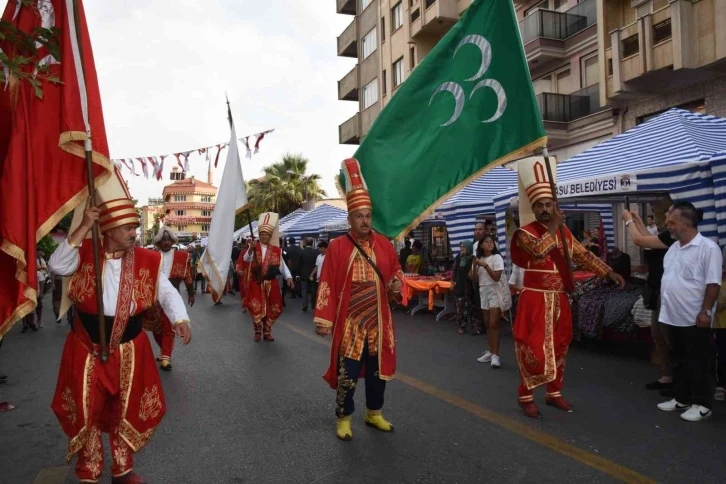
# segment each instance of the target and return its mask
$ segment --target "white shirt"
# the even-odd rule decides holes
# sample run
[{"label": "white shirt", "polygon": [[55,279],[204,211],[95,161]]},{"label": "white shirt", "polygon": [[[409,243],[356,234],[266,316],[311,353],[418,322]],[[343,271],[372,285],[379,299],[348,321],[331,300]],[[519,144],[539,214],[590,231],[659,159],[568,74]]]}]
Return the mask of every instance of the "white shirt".
[{"label": "white shirt", "polygon": [[162,273],[168,278],[169,278],[173,264],[174,254],[175,250],[172,249],[167,252],[161,251],[162,259]]},{"label": "white shirt", "polygon": [[703,301],[707,285],[712,284],[721,285],[722,275],[722,255],[721,250],[716,243],[698,233],[692,241],[683,247],[677,240],[668,250],[664,259],[664,273],[661,284],[661,305],[659,321],[668,325],[681,327],[694,326],[698,316],[703,308]]},{"label": "white shirt", "polygon": [[321,254],[320,253],[317,257],[316,262],[316,281],[319,281],[320,279],[322,268],[325,257],[325,255]]},{"label": "white shirt", "polygon": [[[280,271],[282,274],[284,279],[292,279],[292,276],[284,260],[281,257],[280,262]],[[253,260],[254,250],[250,247],[246,253],[244,257],[244,262],[250,262]],[[266,245],[260,244],[261,246],[262,259],[266,258],[267,247]]]},{"label": "white shirt", "polygon": [[[502,257],[498,254],[495,254],[479,259],[484,261],[489,267],[493,271],[500,271],[504,269],[504,262]],[[488,285],[493,285],[498,284],[498,281],[494,281],[489,274],[487,270],[483,267],[478,266],[477,270],[479,281],[479,286]]]},{"label": "white shirt", "polygon": [[652,225],[653,226],[649,225],[646,227],[649,234],[654,235],[658,235],[659,233],[658,227],[654,224]]},{"label": "white shirt", "polygon": [[509,279],[508,283],[510,286],[514,286],[517,290],[521,290],[523,287],[523,281],[525,270],[517,265],[513,264],[512,267],[512,272]]},{"label": "white shirt", "polygon": [[[167,277],[160,272],[157,283],[157,298],[164,312],[173,324],[180,322],[189,322],[189,317],[183,300],[179,292],[172,286]],[[103,294],[104,316],[115,316],[118,297],[118,290],[120,283],[121,259],[107,259],[103,272]],[[59,245],[50,258],[49,265],[52,272],[61,276],[67,277],[73,275],[78,268],[80,262],[79,249],[71,247],[66,239]],[[133,300],[131,306],[132,312],[135,310]]]}]

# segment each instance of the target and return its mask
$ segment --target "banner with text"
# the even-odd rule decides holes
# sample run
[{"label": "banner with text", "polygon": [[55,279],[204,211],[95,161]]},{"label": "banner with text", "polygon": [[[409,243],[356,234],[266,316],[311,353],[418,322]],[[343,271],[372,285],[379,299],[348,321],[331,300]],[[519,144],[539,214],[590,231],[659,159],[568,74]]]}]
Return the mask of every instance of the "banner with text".
[{"label": "banner with text", "polygon": [[567,198],[596,195],[608,195],[613,194],[628,193],[637,191],[637,179],[635,175],[631,174],[616,174],[610,176],[566,182],[560,182],[557,186],[558,197],[563,198]]}]

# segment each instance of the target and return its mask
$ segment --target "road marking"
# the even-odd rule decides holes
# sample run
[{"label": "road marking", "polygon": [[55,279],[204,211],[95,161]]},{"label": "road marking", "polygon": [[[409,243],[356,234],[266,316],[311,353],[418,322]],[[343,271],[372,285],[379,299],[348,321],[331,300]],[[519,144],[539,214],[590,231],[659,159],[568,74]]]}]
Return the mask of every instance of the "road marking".
[{"label": "road marking", "polygon": [[[621,481],[630,483],[649,484],[658,482],[631,469],[577,447],[547,433],[534,429],[527,425],[490,410],[414,377],[396,371],[395,379],[405,384],[478,417],[558,453],[575,460]],[[329,347],[329,340],[284,322],[277,322],[292,331],[317,343]]]}]

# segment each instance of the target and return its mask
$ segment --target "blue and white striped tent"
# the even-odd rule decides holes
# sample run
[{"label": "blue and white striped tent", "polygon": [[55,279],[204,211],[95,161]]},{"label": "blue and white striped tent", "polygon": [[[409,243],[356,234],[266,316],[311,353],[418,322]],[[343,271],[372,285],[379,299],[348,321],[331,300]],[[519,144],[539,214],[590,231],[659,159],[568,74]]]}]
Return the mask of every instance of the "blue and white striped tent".
[{"label": "blue and white striped tent", "polygon": [[457,254],[460,242],[472,238],[475,222],[478,216],[487,215],[494,215],[495,211],[493,200],[495,195],[513,187],[517,187],[517,172],[503,167],[496,167],[480,177],[455,194],[435,212],[445,219],[450,243],[453,251]]},{"label": "blue and white striped tent", "polygon": [[322,226],[332,219],[347,213],[346,210],[330,205],[324,203],[310,211],[305,213],[296,220],[285,232],[285,237],[318,237]]},{"label": "blue and white striped tent", "polygon": [[348,216],[347,211],[327,221],[320,229],[321,233],[338,233],[345,232],[349,230]]},{"label": "blue and white striped tent", "polygon": [[308,211],[302,209],[298,209],[292,212],[280,219],[278,223],[280,236],[284,236],[287,232],[287,231],[298,219],[310,211]]},{"label": "blue and white striped tent", "polygon": [[[691,113],[680,109],[672,109],[655,118],[589,149],[565,161],[557,166],[558,193],[565,205],[568,198],[582,198],[592,196],[663,191],[668,191],[673,199],[688,199],[704,211],[704,222],[699,228],[705,236],[718,240],[713,183],[710,166],[707,162],[718,152],[726,149],[726,119],[714,116]],[[518,193],[515,188],[494,197],[500,243],[506,243],[504,210],[511,205],[511,201]]]},{"label": "blue and white striped tent", "polygon": [[[247,237],[250,233],[250,226],[251,225],[247,224],[234,232],[233,237],[234,241],[239,241],[243,238]],[[251,223],[254,232],[256,236],[257,230],[258,222],[253,220]]]},{"label": "blue and white striped tent", "polygon": [[709,163],[711,169],[713,184],[718,232],[721,245],[726,245],[726,151],[722,151],[713,155]]}]

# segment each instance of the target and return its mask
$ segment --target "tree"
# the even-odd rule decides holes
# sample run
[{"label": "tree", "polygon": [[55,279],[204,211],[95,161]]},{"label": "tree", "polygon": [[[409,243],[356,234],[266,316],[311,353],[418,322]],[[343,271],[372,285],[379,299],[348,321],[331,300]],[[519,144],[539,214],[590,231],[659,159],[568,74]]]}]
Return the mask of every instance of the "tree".
[{"label": "tree", "polygon": [[[0,48],[0,85],[5,85],[8,76],[28,82],[33,86],[36,96],[42,99],[42,82],[61,83],[58,78],[49,74],[50,62],[40,62],[45,56],[39,55],[39,50],[45,48],[48,54],[60,62],[60,50],[58,40],[59,29],[54,26],[49,28],[36,28],[30,34],[20,30],[10,21],[0,20],[0,42],[10,46],[10,52],[4,52]],[[39,16],[39,9],[35,0],[15,0],[18,8],[32,9]],[[41,4],[41,8],[47,8]]]},{"label": "tree", "polygon": [[321,176],[317,174],[306,175],[309,160],[302,155],[288,153],[283,156],[281,160],[263,169],[265,175],[260,179],[249,182],[247,192],[250,203],[257,215],[265,211],[275,211],[282,217],[297,209],[307,200],[321,200],[326,194],[320,185]]}]

